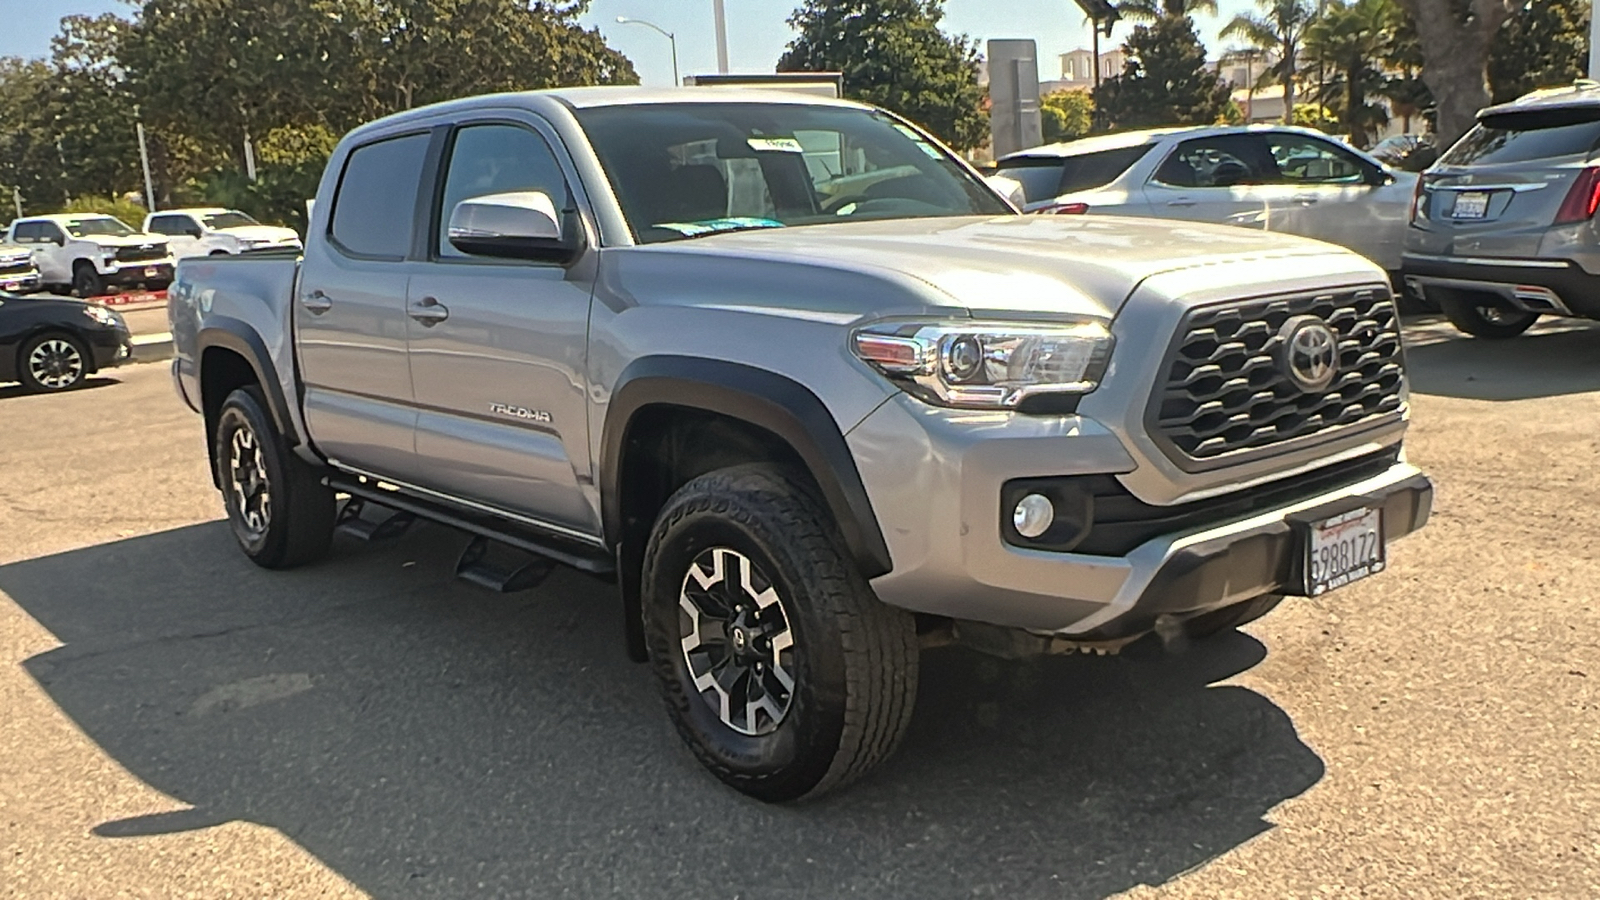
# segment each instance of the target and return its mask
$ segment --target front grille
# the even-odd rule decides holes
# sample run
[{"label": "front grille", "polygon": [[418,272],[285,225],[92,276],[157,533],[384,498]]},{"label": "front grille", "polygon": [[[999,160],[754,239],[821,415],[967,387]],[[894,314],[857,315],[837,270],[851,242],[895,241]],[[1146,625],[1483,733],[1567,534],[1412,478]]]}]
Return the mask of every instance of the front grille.
[{"label": "front grille", "polygon": [[[1287,443],[1395,416],[1400,411],[1403,375],[1401,340],[1395,306],[1387,288],[1365,287],[1328,292],[1256,299],[1200,308],[1186,316],[1170,354],[1167,376],[1154,395],[1149,425],[1152,435],[1168,455],[1186,469],[1199,469],[1287,449]],[[1315,315],[1324,321],[1336,335],[1338,368],[1334,379],[1325,390],[1307,391],[1292,381],[1278,360],[1284,322],[1299,315]]]},{"label": "front grille", "polygon": [[146,245],[122,247],[117,249],[116,260],[124,262],[134,262],[161,259],[167,255],[165,243]]},{"label": "front grille", "polygon": [[34,270],[34,265],[27,259],[14,263],[6,263],[0,262],[0,275],[27,274],[31,274]]}]

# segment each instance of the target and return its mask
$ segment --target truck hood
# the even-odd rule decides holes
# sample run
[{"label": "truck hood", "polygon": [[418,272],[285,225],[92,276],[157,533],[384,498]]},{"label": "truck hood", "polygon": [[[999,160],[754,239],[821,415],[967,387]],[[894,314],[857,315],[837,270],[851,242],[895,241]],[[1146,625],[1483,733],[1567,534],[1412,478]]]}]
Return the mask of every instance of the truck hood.
[{"label": "truck hood", "polygon": [[91,235],[80,238],[71,238],[73,242],[90,243],[106,248],[139,247],[146,245],[167,245],[167,238],[162,235],[146,233],[135,233],[122,236],[102,235]]},{"label": "truck hood", "polygon": [[33,253],[31,248],[0,242],[0,265],[13,265],[31,260]]},{"label": "truck hood", "polygon": [[[765,229],[706,236],[690,240],[649,246],[651,251],[844,269],[918,281],[937,292],[929,299],[937,305],[957,304],[971,310],[1112,317],[1140,282],[1163,272],[1218,263],[1343,254],[1358,262],[1353,254],[1320,242],[1239,228],[1177,221],[1115,217],[1061,216],[1007,216],[895,220]],[[773,304],[784,303],[782,285],[775,285]]]},{"label": "truck hood", "polygon": [[279,243],[299,239],[298,233],[292,229],[284,227],[263,225],[252,225],[218,229],[214,229],[216,233],[244,241]]}]

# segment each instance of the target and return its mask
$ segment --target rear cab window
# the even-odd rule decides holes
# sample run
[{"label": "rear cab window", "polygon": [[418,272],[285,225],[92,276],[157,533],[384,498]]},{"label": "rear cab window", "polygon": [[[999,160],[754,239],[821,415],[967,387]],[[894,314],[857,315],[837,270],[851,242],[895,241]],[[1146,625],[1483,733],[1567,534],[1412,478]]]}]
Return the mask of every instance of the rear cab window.
[{"label": "rear cab window", "polygon": [[1600,143],[1600,107],[1570,107],[1512,112],[1486,118],[1445,154],[1439,163],[1450,166],[1494,165],[1591,154]]},{"label": "rear cab window", "polygon": [[360,257],[403,260],[410,251],[418,190],[431,137],[428,133],[416,133],[363,145],[351,151],[345,163],[335,197],[329,232],[330,240],[347,254]]},{"label": "rear cab window", "polygon": [[1030,203],[1047,200],[1066,194],[1101,188],[1115,180],[1146,155],[1154,145],[1146,144],[1066,156],[1016,157],[1000,162],[998,173],[1022,183],[1026,201]]}]

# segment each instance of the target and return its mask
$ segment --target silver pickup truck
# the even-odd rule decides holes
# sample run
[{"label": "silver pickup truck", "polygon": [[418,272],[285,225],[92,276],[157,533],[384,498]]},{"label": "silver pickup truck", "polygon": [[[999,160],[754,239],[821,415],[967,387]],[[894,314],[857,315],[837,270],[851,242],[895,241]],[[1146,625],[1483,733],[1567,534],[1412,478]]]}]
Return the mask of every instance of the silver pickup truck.
[{"label": "silver pickup truck", "polygon": [[855,779],[892,752],[912,715],[921,647],[956,640],[1002,654],[1113,650],[1148,633],[1206,635],[1259,617],[1287,595],[1318,595],[1382,570],[1390,542],[1424,525],[1431,509],[1431,483],[1402,457],[1408,395],[1395,307],[1384,273],[1355,254],[1314,242],[1233,228],[1136,219],[1022,216],[917,126],[870,106],[772,92],[595,88],[481,97],[406,112],[357,129],[337,146],[320,186],[302,256],[184,259],[170,293],[178,393],[206,420],[214,475],[240,546],[262,567],[292,567],[324,556],[336,531],[367,540],[396,535],[420,517],[467,533],[458,574],[499,591],[531,587],[559,563],[617,583],[631,654],[654,665],[676,728],[701,762],[727,784],[766,801],[811,797]]}]

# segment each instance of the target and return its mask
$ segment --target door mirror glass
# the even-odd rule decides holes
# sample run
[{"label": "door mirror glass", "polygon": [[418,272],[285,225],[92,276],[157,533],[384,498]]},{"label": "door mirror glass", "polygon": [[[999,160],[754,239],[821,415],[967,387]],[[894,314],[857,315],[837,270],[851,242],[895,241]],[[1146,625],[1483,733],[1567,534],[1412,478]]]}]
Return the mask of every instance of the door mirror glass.
[{"label": "door mirror glass", "polygon": [[467,199],[456,205],[449,219],[447,235],[452,246],[464,253],[480,256],[564,262],[576,253],[576,245],[562,237],[561,217],[548,194],[536,190],[485,195]]}]

